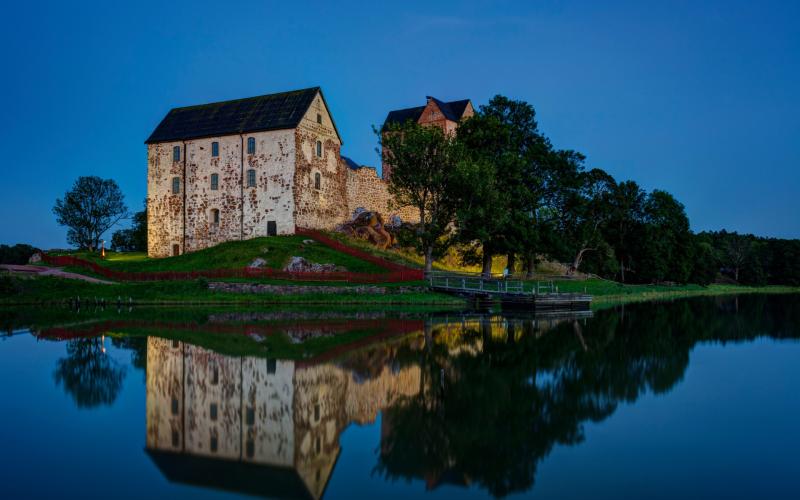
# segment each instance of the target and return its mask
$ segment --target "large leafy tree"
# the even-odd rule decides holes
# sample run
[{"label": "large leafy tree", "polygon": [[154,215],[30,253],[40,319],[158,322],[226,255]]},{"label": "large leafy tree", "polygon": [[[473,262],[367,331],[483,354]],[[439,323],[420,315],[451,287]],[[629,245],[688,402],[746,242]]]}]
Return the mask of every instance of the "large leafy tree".
[{"label": "large leafy tree", "polygon": [[83,176],[78,178],[72,188],[64,194],[63,199],[57,199],[53,211],[57,218],[58,223],[69,228],[67,235],[68,242],[81,248],[93,251],[97,249],[103,234],[121,220],[128,217],[128,211],[124,201],[124,196],[116,182],[111,179],[104,179],[94,176]]},{"label": "large leafy tree", "polygon": [[626,280],[626,270],[632,269],[632,260],[635,253],[636,243],[641,236],[643,210],[646,194],[635,181],[626,181],[616,185],[609,198],[609,219],[606,231],[606,240],[612,245],[619,265],[620,279],[623,284]]},{"label": "large leafy tree", "polygon": [[452,135],[445,134],[439,127],[426,127],[410,121],[391,125],[379,135],[385,161],[392,166],[388,189],[397,205],[414,207],[419,213],[419,221],[413,233],[412,244],[425,258],[425,271],[431,271],[434,257],[446,246],[447,237],[460,198],[458,186],[459,169],[462,157],[461,149]]},{"label": "large leafy tree", "polygon": [[513,100],[498,95],[458,128],[458,138],[468,152],[473,163],[482,167],[478,169],[486,176],[468,187],[473,190],[463,198],[481,201],[459,207],[457,214],[458,237],[465,243],[476,242],[480,247],[483,274],[489,276],[491,272],[492,256],[504,253],[509,255],[510,267],[513,267],[513,256],[520,252],[525,252],[536,239],[536,210],[543,195],[545,158],[550,146],[548,141],[539,133],[534,108],[526,102]]},{"label": "large leafy tree", "polygon": [[682,282],[688,282],[692,269],[692,262],[694,258],[694,242],[689,226],[689,221],[684,210],[684,206],[669,193],[661,190],[655,190],[647,196],[643,206],[644,236],[638,243],[642,253],[638,261],[638,280],[643,281],[662,281],[666,280]]}]

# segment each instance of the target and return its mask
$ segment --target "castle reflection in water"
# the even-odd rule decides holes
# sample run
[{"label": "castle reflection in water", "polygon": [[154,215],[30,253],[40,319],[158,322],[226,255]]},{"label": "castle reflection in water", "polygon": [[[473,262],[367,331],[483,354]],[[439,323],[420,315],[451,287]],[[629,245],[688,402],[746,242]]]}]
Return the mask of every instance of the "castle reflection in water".
[{"label": "castle reflection in water", "polygon": [[[374,422],[379,413],[401,399],[434,390],[417,362],[401,365],[394,360],[391,343],[360,353],[362,363],[324,363],[225,355],[181,341],[150,337],[147,341],[146,408],[146,450],[166,477],[173,481],[258,495],[321,498],[340,453],[339,436],[350,423],[365,424]],[[404,336],[403,347],[420,353],[428,342],[447,345],[451,353],[478,354],[482,349],[481,337],[466,342],[459,335],[469,327],[488,330],[493,338],[515,333],[506,320],[484,320],[442,321]],[[546,330],[560,321],[537,322],[537,330]],[[382,418],[382,435],[391,432],[391,423]]]},{"label": "castle reflection in water", "polygon": [[[315,499],[322,495],[339,453],[339,435],[349,423],[373,423],[378,412],[403,395],[413,395],[420,390],[420,366],[409,366],[394,370],[387,365],[375,377],[363,380],[350,371],[332,364],[304,366],[296,361],[227,356],[183,342],[150,337],[147,344],[147,448],[163,472],[172,479],[221,487],[225,484],[205,484],[222,479],[217,464],[201,464],[202,460],[180,463],[173,454],[283,468],[285,473],[275,479],[282,484],[264,484],[263,471],[251,471],[261,477],[241,478],[250,471],[239,468],[235,488],[258,494],[261,487],[291,489],[287,495],[302,494],[304,489]],[[213,468],[215,473],[204,474]]]}]

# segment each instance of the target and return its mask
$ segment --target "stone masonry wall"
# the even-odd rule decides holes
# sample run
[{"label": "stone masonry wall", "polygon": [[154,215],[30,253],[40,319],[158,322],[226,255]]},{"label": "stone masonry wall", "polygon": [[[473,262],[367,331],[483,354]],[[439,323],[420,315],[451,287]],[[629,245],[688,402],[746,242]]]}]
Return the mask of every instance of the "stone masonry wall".
[{"label": "stone masonry wall", "polygon": [[419,222],[418,211],[411,207],[396,207],[390,201],[391,197],[388,191],[388,185],[383,179],[379,178],[374,168],[365,166],[356,170],[347,168],[347,197],[348,217],[351,217],[356,209],[361,208],[371,211],[378,211],[387,223],[393,215],[398,215],[405,222]]},{"label": "stone masonry wall", "polygon": [[[347,217],[346,183],[346,168],[340,160],[340,152],[341,144],[327,109],[318,93],[295,132],[296,147],[295,156],[294,191],[295,207],[295,222],[298,227],[324,229],[333,229]],[[318,140],[322,143],[322,156],[317,155],[316,146]],[[320,186],[316,189],[315,182],[316,174],[320,174]],[[318,114],[322,123],[318,123]]]},{"label": "stone masonry wall", "polygon": [[[183,160],[183,151],[180,161],[173,161],[173,146],[184,147],[182,142],[165,143],[148,145],[148,190],[147,209],[148,225],[148,256],[153,257],[166,257],[172,255],[174,245],[178,245],[181,253],[183,252]],[[172,193],[172,180],[175,176],[181,179],[180,191],[177,195]]]}]

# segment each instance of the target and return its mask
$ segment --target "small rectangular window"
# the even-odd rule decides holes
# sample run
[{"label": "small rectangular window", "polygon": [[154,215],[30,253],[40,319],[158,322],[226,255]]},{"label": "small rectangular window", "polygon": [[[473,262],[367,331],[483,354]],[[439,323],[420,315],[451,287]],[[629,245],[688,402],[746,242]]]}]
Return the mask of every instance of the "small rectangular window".
[{"label": "small rectangular window", "polygon": [[[219,381],[219,371],[218,367],[214,366],[211,369],[211,384],[213,385],[217,385]],[[218,222],[218,218],[217,221],[215,222]],[[218,215],[218,210],[217,213]]]},{"label": "small rectangular window", "polygon": [[180,192],[180,178],[178,177],[173,177],[172,182],[172,193],[175,194],[179,194]]},{"label": "small rectangular window", "polygon": [[172,415],[177,415],[179,411],[179,402],[177,398],[173,397],[171,401],[171,411]]},{"label": "small rectangular window", "polygon": [[266,361],[267,374],[275,374],[276,372],[277,364],[277,360],[273,358],[271,358]]},{"label": "small rectangular window", "polygon": [[180,146],[174,146],[173,149],[173,161],[178,162],[176,161],[180,161],[181,157],[181,150]]},{"label": "small rectangular window", "polygon": [[255,142],[255,138],[251,137],[249,137],[247,143],[247,153],[250,154],[255,154],[256,145]]},{"label": "small rectangular window", "polygon": [[246,425],[252,426],[255,422],[255,411],[253,407],[247,407],[246,412]]},{"label": "small rectangular window", "polygon": [[211,436],[210,441],[210,451],[215,453],[218,449],[218,441],[217,436]]},{"label": "small rectangular window", "polygon": [[317,157],[321,157],[323,156],[322,151],[322,143],[321,141],[317,141],[316,144],[316,155]]},{"label": "small rectangular window", "polygon": [[319,190],[321,187],[321,174],[319,173],[315,173],[314,181],[314,185],[315,189]]},{"label": "small rectangular window", "polygon": [[172,432],[172,446],[174,447],[178,447],[180,443],[180,437],[178,431],[173,429]]},{"label": "small rectangular window", "polygon": [[216,403],[211,403],[210,405],[209,412],[209,416],[211,420],[217,420],[218,407]]},{"label": "small rectangular window", "polygon": [[246,454],[248,458],[253,458],[254,454],[254,442],[251,438],[246,441]]},{"label": "small rectangular window", "polygon": [[253,169],[249,169],[247,172],[247,186],[250,187],[255,187],[256,185],[256,171]]},{"label": "small rectangular window", "polygon": [[211,174],[210,181],[210,189],[213,190],[218,190],[218,180],[219,182],[218,174],[214,173],[216,174]]},{"label": "small rectangular window", "polygon": [[218,157],[219,155],[219,143],[217,142],[212,142],[211,151],[212,157]]},{"label": "small rectangular window", "polygon": [[318,113],[317,116],[317,122],[318,124],[322,124],[322,115]]},{"label": "small rectangular window", "polygon": [[319,404],[315,404],[314,409],[314,418],[315,422],[318,422],[320,419],[320,406]]}]

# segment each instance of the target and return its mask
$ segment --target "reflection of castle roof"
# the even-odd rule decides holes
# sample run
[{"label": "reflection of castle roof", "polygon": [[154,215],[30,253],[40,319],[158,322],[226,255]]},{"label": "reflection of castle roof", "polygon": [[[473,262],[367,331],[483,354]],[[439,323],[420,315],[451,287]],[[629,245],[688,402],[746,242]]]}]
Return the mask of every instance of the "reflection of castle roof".
[{"label": "reflection of castle roof", "polygon": [[151,449],[145,450],[168,481],[256,496],[279,498],[314,498],[295,469],[212,458],[186,454],[182,454]]},{"label": "reflection of castle roof", "polygon": [[176,108],[172,108],[146,141],[147,144],[154,143],[273,130],[292,129],[297,127],[319,91],[322,96],[319,86],[305,89],[234,100]]},{"label": "reflection of castle roof", "polygon": [[[459,121],[469,103],[469,99],[448,102],[444,102],[432,97],[430,99],[434,101],[442,113],[448,120],[455,121]],[[409,120],[418,121],[426,106],[419,106],[410,108],[395,110],[389,112],[385,121],[384,127],[391,123],[403,123]]]}]

